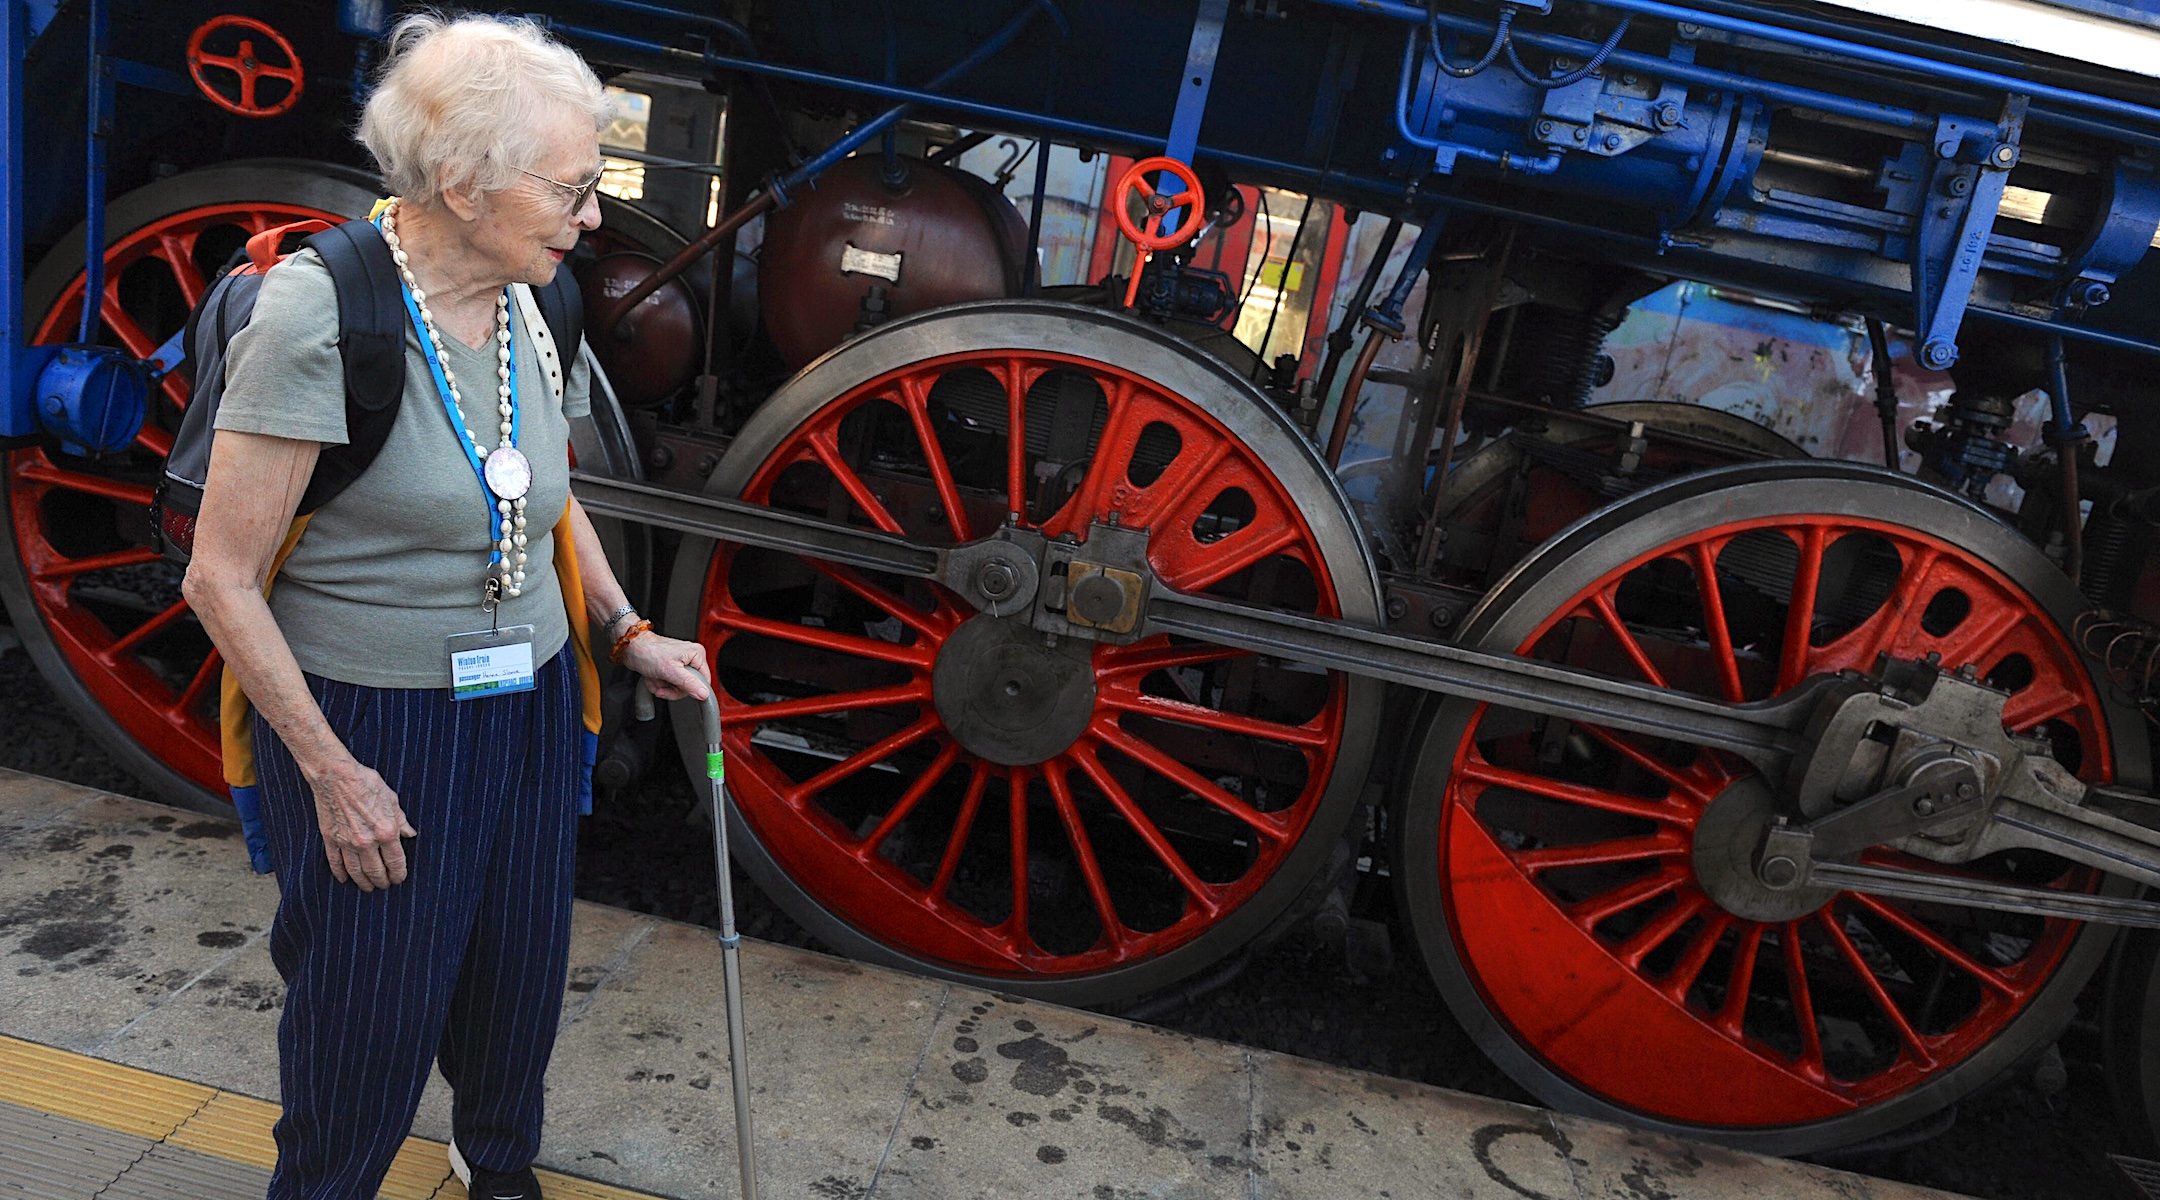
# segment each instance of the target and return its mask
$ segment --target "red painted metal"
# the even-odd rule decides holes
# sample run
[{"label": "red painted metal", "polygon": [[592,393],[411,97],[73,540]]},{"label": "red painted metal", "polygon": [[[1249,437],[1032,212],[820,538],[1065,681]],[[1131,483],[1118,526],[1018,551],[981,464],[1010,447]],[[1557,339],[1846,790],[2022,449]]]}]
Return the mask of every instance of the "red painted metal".
[{"label": "red painted metal", "polygon": [[[131,455],[96,463],[56,460],[43,449],[15,450],[8,460],[8,509],[16,545],[33,598],[56,645],[90,693],[125,733],[196,785],[220,795],[224,791],[213,702],[220,661],[214,653],[179,687],[145,662],[142,652],[153,634],[186,618],[185,602],[168,606],[141,624],[115,629],[76,596],[76,583],[88,572],[150,564],[158,557],[148,545],[72,558],[57,548],[81,532],[59,528],[48,500],[64,494],[97,497],[115,505],[114,529],[148,531],[147,509],[172,436],[153,421],[147,421]],[[146,316],[126,311],[118,283],[133,268],[153,261],[163,267],[189,305],[201,296],[208,281],[194,254],[204,232],[232,227],[254,236],[285,222],[310,218],[338,221],[338,215],[269,200],[203,206],[128,232],[109,247],[106,257],[107,292],[102,310],[105,327],[118,343],[139,357],[148,357],[173,330],[145,328]],[[61,295],[34,330],[33,345],[72,341],[83,292],[80,275]],[[186,407],[186,380],[176,372],[163,378],[161,395],[176,408]]]},{"label": "red painted metal", "polygon": [[[186,56],[192,78],[205,98],[231,113],[254,118],[274,117],[292,109],[304,90],[304,68],[297,52],[289,41],[265,22],[244,16],[228,14],[208,20],[194,31],[188,43]],[[243,35],[234,54],[214,54],[205,48],[210,36],[234,29],[263,36],[284,58],[283,64],[265,62],[259,57],[253,40]],[[265,104],[257,101],[257,86],[265,78],[287,84],[287,95]],[[208,78],[205,68],[213,68],[237,79],[237,97],[228,97]]]},{"label": "red painted metal", "polygon": [[[942,590],[911,597],[845,568],[812,562],[821,579],[874,606],[901,626],[896,642],[752,612],[730,589],[737,548],[722,546],[708,571],[697,635],[720,665],[727,642],[751,636],[847,656],[854,676],[905,674],[902,681],[766,702],[720,690],[732,794],[750,825],[790,877],[824,905],[873,937],[915,955],[984,973],[1040,978],[1078,975],[1140,961],[1190,942],[1257,892],[1302,836],[1325,790],[1342,735],[1345,681],[1333,676],[1313,717],[1294,725],[1209,702],[1166,698],[1142,683],[1161,672],[1234,663],[1244,652],[1150,638],[1130,646],[1097,645],[1092,652],[1097,698],[1088,727],[1068,749],[1037,765],[1003,766],[980,760],[952,738],[934,706],[931,673],[942,645],[974,611]],[[1021,414],[1028,389],[1053,368],[1084,370],[1102,387],[1109,412],[1088,472],[1072,496],[1039,526],[1044,534],[1085,536],[1091,524],[1115,516],[1124,526],[1150,529],[1149,564],[1171,586],[1198,591],[1274,555],[1301,564],[1317,585],[1320,612],[1334,615],[1333,588],[1313,532],[1266,462],[1219,423],[1162,386],[1111,364],[1044,352],[1017,350],[931,360],[881,377],[822,407],[773,452],[742,492],[745,499],[769,504],[782,477],[821,471],[870,523],[892,532],[962,541],[986,532],[964,503],[928,398],[935,381],[958,368],[982,367],[1002,382],[1013,414]],[[1306,782],[1295,799],[1263,810],[1127,722],[1132,717],[1259,740],[1302,759]],[[877,453],[922,460],[939,502],[934,533],[907,529],[842,452],[841,424],[866,403],[882,401],[906,412],[907,445],[880,445]],[[1134,765],[1236,821],[1253,848],[1249,864],[1235,879],[1204,879],[1184,860],[1115,760]],[[1097,817],[1115,817],[1183,892],[1183,914],[1164,928],[1134,929],[1113,904],[1108,876],[1073,790],[1084,782],[1102,802]],[[1101,933],[1092,946],[1064,954],[1041,946],[1029,930],[1046,900],[1030,895],[1029,844],[1059,837],[1069,849]],[[812,714],[884,714],[889,732],[799,783],[775,761],[758,735],[781,719]],[[968,842],[981,829],[986,789],[995,782],[1008,792],[1010,914],[993,925],[952,900],[948,893]],[[911,746],[937,746],[935,755],[870,829],[848,828],[818,804],[820,794]],[[911,874],[880,853],[881,845],[936,782],[964,778],[964,796],[930,879]],[[1243,489],[1256,511],[1238,530],[1204,543],[1191,532],[1196,519],[1230,488]],[[998,471],[1007,495],[977,501],[976,511],[1026,512],[1026,465],[1019,438],[1007,436],[1012,451]],[[1160,475],[1140,485],[1127,469],[1145,430],[1159,440],[1166,425],[1182,446]]]},{"label": "red painted metal", "polygon": [[[2049,979],[2079,927],[2051,919],[2022,942],[1976,944],[1959,910],[1843,893],[1797,920],[1762,925],[1720,911],[1696,883],[1690,852],[1704,806],[1749,768],[1710,751],[1683,762],[1631,736],[1581,724],[1571,728],[1618,755],[1608,778],[1568,777],[1523,734],[1478,742],[1474,721],[1457,752],[1440,834],[1449,920],[1461,956],[1490,1009],[1522,1043],[1581,1086],[1647,1115],[1705,1126],[1765,1126],[1822,1119],[1907,1092],[1960,1062],[1993,1039]],[[2045,718],[2076,736],[2086,778],[2108,779],[2112,761],[2099,697],[2073,649],[2048,616],[1996,569],[1956,545],[1895,525],[1848,517],[1791,517],[1687,533],[1586,587],[1518,648],[1552,654],[1564,641],[1569,662],[1733,700],[1760,699],[1815,673],[1871,666],[1879,653],[1978,665],[1983,675],[2021,654],[2033,670],[2007,709],[2008,727],[2028,731]],[[1769,660],[1731,645],[1714,565],[1729,545],[1752,530],[1782,533],[1797,553],[1786,651]],[[1888,595],[1859,624],[1819,645],[1809,644],[1826,550],[1853,534],[1878,538],[1896,550],[1901,567]],[[1623,583],[1649,566],[1691,574],[1709,645],[1639,638],[1614,607]],[[1822,1042],[1825,1016],[1845,1030],[1871,1023],[1883,1042],[1874,1060],[1832,1059]],[[1938,635],[1921,627],[1932,598],[1954,588],[1970,600],[1970,615]],[[1947,1012],[1917,998],[1937,967],[1964,990]],[[1537,806],[1545,834],[1525,840],[1508,804]],[[1617,864],[1639,867],[1633,877],[1554,874]],[[2073,869],[2049,885],[2085,891],[2097,877]],[[1877,858],[1911,870],[1945,870],[1886,853]]]}]

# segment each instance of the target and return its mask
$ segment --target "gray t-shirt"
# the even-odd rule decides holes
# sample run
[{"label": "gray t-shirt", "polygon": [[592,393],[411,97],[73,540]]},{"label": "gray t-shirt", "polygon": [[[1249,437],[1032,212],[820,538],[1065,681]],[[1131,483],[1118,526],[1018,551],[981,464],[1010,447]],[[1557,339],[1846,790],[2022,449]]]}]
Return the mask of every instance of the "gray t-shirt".
[{"label": "gray t-shirt", "polygon": [[[490,627],[480,603],[489,563],[492,506],[461,447],[414,330],[406,329],[406,383],[398,416],[379,455],[362,476],[316,513],[274,584],[269,607],[303,671],[347,683],[386,688],[448,688],[447,636]],[[348,441],[335,293],[330,273],[313,250],[302,250],[266,274],[252,317],[231,342],[216,427],[337,445]],[[518,445],[534,466],[527,508],[527,576],[523,594],[502,604],[501,625],[533,624],[535,667],[561,650],[569,631],[553,560],[552,529],[564,516],[568,498],[568,419],[589,412],[589,374],[581,362],[572,367],[558,408],[514,303],[511,314],[520,419]],[[498,431],[496,355],[493,340],[477,351],[446,335],[447,365],[458,380],[464,417],[485,455]]]}]

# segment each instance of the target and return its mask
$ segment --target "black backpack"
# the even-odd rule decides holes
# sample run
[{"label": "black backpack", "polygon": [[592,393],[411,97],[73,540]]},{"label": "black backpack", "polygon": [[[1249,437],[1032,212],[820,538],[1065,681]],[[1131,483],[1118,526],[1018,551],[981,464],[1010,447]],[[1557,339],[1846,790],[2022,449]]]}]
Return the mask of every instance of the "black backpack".
[{"label": "black backpack", "polygon": [[[365,472],[382,449],[400,409],[405,376],[404,341],[409,322],[394,261],[379,229],[367,219],[356,219],[333,226],[318,220],[296,222],[256,234],[225,268],[190,313],[182,334],[182,360],[192,368],[194,386],[152,507],[152,529],[162,556],[183,568],[191,555],[207,472],[229,341],[251,318],[265,272],[287,256],[279,251],[287,237],[312,231],[302,244],[317,251],[332,276],[338,303],[339,347],[346,390],[347,443],[323,448],[295,515],[307,515],[323,507]],[[579,354],[583,331],[582,295],[566,264],[548,285],[531,291],[566,370]]]}]

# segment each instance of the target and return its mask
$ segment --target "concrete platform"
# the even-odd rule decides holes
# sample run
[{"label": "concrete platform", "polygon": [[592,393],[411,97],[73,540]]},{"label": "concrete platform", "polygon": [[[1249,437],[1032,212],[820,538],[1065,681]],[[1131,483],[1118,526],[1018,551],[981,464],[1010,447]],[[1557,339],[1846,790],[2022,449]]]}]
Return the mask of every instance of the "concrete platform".
[{"label": "concrete platform", "polygon": [[[1349,1071],[766,944],[745,943],[747,1008],[762,1187],[767,1197],[824,1200],[1072,1197],[1076,1200],[1441,1196],[1466,1200],[1916,1200],[1944,1193],[1643,1134],[1610,1125]],[[264,943],[276,902],[273,881],[251,874],[234,824],[11,772],[0,772],[0,1034],[36,1045],[0,1048],[0,1196],[189,1195],[186,1180],[218,1175],[199,1155],[253,1167],[257,1175],[218,1174],[225,1187],[257,1187],[277,1089],[274,1033],[283,995]],[[731,1197],[737,1183],[716,944],[712,931],[581,903],[542,1156],[551,1197]],[[426,1140],[448,1138],[448,1096],[437,1078],[420,1110],[397,1195],[460,1197]],[[97,1097],[173,1094],[171,1118],[101,1114]],[[67,1089],[46,1079],[103,1070],[122,1080]],[[241,1132],[191,1134],[214,1111]],[[60,1187],[62,1168],[93,1182]]]}]

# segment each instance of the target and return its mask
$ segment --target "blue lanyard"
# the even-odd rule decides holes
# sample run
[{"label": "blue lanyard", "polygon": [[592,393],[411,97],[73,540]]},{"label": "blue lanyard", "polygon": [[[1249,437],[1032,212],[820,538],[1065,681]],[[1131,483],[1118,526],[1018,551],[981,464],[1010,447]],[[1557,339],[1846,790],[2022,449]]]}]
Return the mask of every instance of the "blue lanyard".
[{"label": "blue lanyard", "polygon": [[[455,434],[482,490],[490,527],[491,566],[500,562],[498,500],[486,480],[483,460],[475,444],[466,432],[464,420],[412,294],[400,278],[401,295]],[[515,358],[515,337],[510,341],[510,396],[512,428],[509,444],[516,447],[520,425],[520,411],[517,399],[517,366]]]}]

